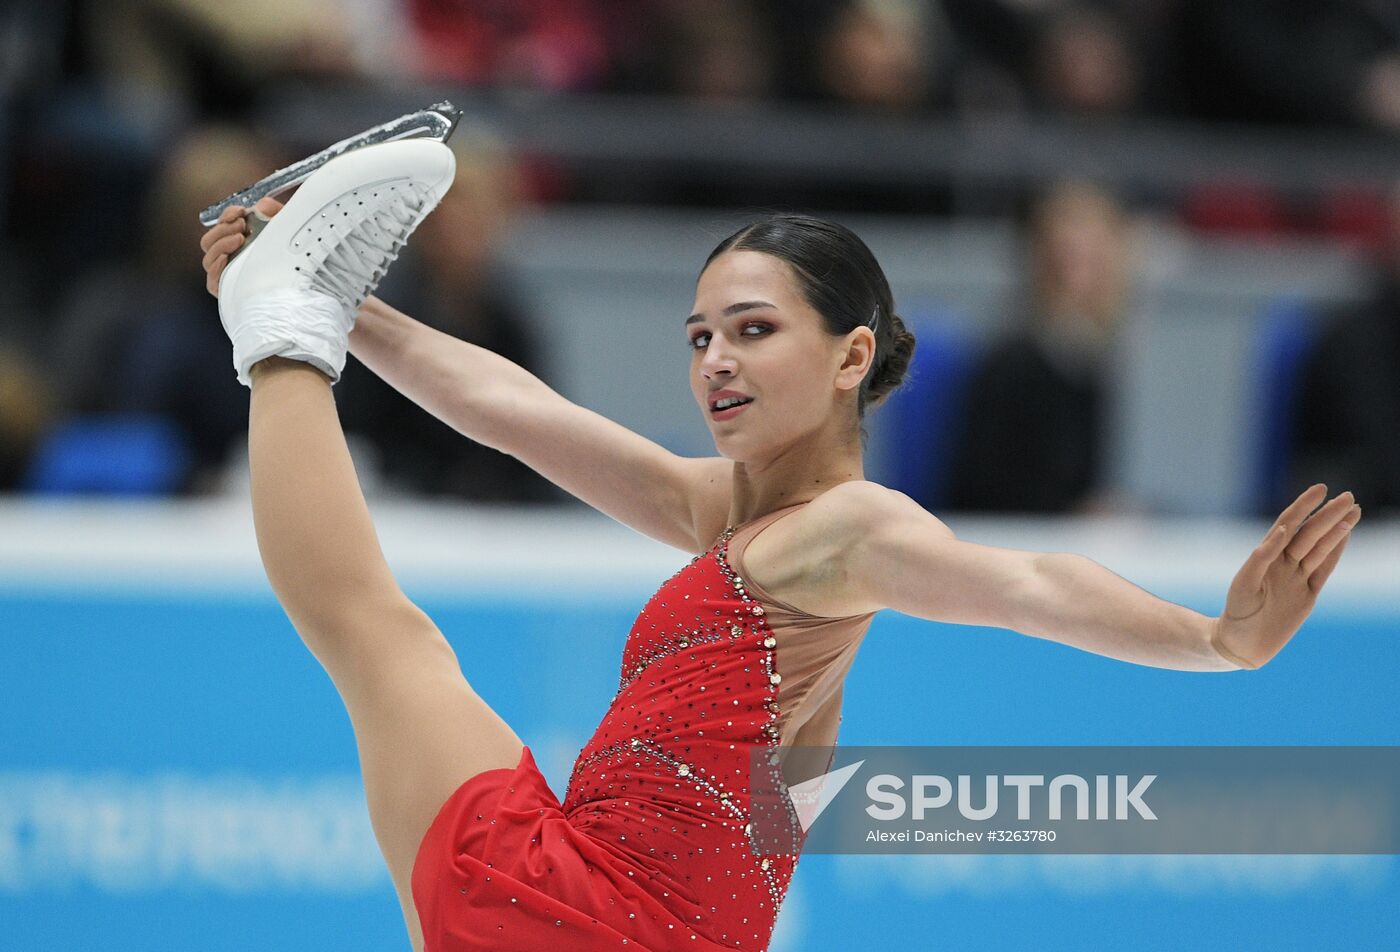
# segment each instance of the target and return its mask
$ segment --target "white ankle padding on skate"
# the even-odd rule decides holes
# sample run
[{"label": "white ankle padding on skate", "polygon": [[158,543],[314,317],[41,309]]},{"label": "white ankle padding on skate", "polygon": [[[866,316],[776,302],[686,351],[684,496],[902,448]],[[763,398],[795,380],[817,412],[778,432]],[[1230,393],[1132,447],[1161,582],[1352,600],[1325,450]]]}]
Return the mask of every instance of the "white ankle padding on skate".
[{"label": "white ankle padding on skate", "polygon": [[329,377],[332,383],[338,382],[345,363],[349,334],[354,325],[355,312],[335,298],[311,289],[289,288],[262,292],[245,301],[234,316],[221,316],[224,327],[233,344],[233,362],[240,383],[251,387],[249,371],[255,363],[273,355],[310,363]]}]

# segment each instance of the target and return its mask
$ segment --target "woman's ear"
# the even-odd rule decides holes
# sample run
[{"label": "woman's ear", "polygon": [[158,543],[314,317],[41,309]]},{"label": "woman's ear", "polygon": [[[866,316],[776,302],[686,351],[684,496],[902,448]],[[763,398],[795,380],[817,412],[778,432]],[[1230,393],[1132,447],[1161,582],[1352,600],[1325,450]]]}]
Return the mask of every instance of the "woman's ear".
[{"label": "woman's ear", "polygon": [[862,326],[854,329],[846,338],[846,342],[835,383],[839,389],[846,390],[858,388],[866,376],[873,361],[875,353],[875,338],[873,332],[867,327]]}]

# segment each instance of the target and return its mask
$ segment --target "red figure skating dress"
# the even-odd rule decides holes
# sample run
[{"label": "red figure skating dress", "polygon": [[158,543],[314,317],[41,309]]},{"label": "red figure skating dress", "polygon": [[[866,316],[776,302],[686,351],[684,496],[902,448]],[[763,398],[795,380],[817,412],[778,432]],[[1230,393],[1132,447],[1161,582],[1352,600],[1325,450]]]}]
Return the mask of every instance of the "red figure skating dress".
[{"label": "red figure skating dress", "polygon": [[750,757],[755,748],[834,744],[840,720],[841,684],[873,614],[830,619],[806,615],[746,582],[737,568],[748,541],[799,503],[724,532],[716,544],[663,584],[638,615],[624,647],[619,689],[599,727],[579,754],[561,805],[525,747],[517,768],[490,770],[469,779],[449,798],[423,838],[411,884],[428,952],[487,950],[758,950],[766,948],[797,860],[803,835],[792,816],[794,853],[760,857],[750,847]]}]

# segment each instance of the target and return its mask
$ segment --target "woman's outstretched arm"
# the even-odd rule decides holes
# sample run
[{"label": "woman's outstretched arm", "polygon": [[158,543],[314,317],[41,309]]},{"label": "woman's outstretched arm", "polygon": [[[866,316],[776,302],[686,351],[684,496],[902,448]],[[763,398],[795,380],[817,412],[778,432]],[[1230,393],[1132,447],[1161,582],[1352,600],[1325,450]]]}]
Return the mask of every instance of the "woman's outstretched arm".
[{"label": "woman's outstretched arm", "polygon": [[[350,352],[391,386],[464,436],[514,457],[577,498],[639,532],[686,551],[704,552],[724,525],[732,484],[732,464],[724,458],[683,458],[615,422],[566,399],[529,371],[492,351],[442,333],[372,297],[360,308],[349,342]],[[247,229],[242,208],[232,208],[202,239],[208,291],[217,296],[219,277],[230,258],[245,242]],[[258,209],[271,216],[281,207],[275,200],[263,199]]]},{"label": "woman's outstretched arm", "polygon": [[288,617],[324,665],[327,640],[371,629],[391,635],[406,623],[425,624],[425,617],[401,591],[384,558],[342,432],[327,377],[307,363],[271,357],[253,366],[249,432],[252,501],[256,536],[268,578]]},{"label": "woman's outstretched arm", "polygon": [[561,488],[609,516],[649,536],[686,551],[704,552],[727,512],[733,465],[723,458],[683,458],[596,412],[567,400],[532,373],[492,351],[428,327],[372,296],[361,308],[350,341],[350,352],[391,386],[466,437],[513,456]]},{"label": "woman's outstretched arm", "polygon": [[854,483],[832,501],[831,531],[847,539],[837,557],[852,613],[887,608],[936,621],[1005,628],[1117,659],[1155,667],[1204,671],[1259,667],[1278,653],[1303,623],[1344,550],[1349,531],[1361,518],[1350,493],[1343,493],[1313,512],[1325,497],[1325,487],[1314,486],[1284,511],[1232,582],[1224,612],[1216,619],[1153,596],[1084,556],[1067,553],[1038,553],[985,546],[957,540],[949,529],[907,497],[869,483]]}]

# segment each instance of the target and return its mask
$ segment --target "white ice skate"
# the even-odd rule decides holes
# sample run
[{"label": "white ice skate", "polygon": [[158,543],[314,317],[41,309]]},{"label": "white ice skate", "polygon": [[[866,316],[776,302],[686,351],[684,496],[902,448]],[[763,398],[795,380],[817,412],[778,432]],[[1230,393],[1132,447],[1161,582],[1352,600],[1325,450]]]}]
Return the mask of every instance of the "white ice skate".
[{"label": "white ice skate", "polygon": [[219,282],[219,316],[234,345],[234,362],[240,381],[249,386],[248,369],[258,361],[273,355],[308,361],[337,381],[345,359],[345,341],[361,303],[374,290],[414,229],[434,209],[453,181],[456,166],[451,149],[433,138],[414,138],[363,146],[330,159],[306,179],[284,208],[254,234],[227,266]]}]

